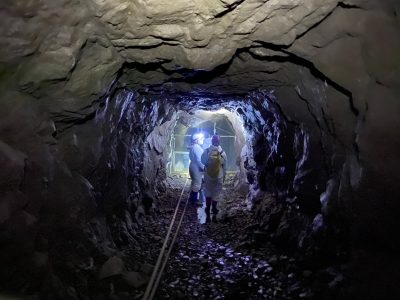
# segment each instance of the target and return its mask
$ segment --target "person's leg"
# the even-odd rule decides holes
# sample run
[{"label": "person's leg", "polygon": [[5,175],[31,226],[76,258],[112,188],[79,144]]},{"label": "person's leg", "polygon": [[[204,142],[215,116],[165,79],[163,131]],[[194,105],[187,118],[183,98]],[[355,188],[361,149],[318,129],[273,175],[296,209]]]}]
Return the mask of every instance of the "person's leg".
[{"label": "person's leg", "polygon": [[208,216],[210,214],[212,199],[211,197],[206,197],[206,206],[205,211]]},{"label": "person's leg", "polygon": [[218,202],[213,200],[212,203],[212,212],[214,215],[218,214],[217,203]]},{"label": "person's leg", "polygon": [[191,203],[197,203],[199,194],[199,191],[201,187],[202,177],[202,175],[195,167],[191,166],[190,165],[189,172],[191,180],[191,191],[190,195],[189,200]]},{"label": "person's leg", "polygon": [[189,201],[192,202],[192,203],[197,201],[198,196],[198,192],[191,191],[190,194]]},{"label": "person's leg", "polygon": [[201,207],[203,204],[204,199],[205,201],[205,195],[204,188],[202,187],[199,192],[198,196],[197,205]]},{"label": "person's leg", "polygon": [[195,182],[196,178],[196,174],[193,170],[193,168],[191,164],[189,167],[189,174],[191,181],[191,193],[190,191],[189,201],[191,201],[191,203],[196,196],[197,199],[197,196],[195,190],[196,183]]},{"label": "person's leg", "polygon": [[212,213],[215,215],[217,215],[219,210],[217,208],[217,204],[219,199],[220,201],[221,193],[222,193],[223,179],[222,178],[218,178],[215,182],[215,187],[214,192],[215,196],[213,197],[212,206]]}]

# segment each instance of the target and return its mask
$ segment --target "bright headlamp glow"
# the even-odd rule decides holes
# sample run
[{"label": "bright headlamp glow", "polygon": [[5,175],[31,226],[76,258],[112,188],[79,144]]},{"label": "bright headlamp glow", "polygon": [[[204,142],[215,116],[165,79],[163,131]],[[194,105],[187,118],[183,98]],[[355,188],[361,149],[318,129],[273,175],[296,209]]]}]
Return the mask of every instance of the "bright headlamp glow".
[{"label": "bright headlamp glow", "polygon": [[197,133],[193,135],[193,140],[199,140],[204,139],[204,134],[202,133]]}]

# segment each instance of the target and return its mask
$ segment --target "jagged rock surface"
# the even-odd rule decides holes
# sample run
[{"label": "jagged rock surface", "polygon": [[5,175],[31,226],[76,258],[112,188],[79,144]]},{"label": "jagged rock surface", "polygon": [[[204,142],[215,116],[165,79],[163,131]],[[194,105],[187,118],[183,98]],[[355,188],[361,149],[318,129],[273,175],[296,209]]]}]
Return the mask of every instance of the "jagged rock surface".
[{"label": "jagged rock surface", "polygon": [[[298,246],[311,245],[322,235],[334,236],[350,227],[350,233],[337,242],[342,245],[351,241],[356,265],[373,270],[376,266],[365,263],[378,252],[398,251],[398,196],[400,142],[398,133],[400,60],[399,1],[356,0],[336,1],[220,0],[196,1],[60,0],[4,1],[0,2],[0,209],[0,238],[2,249],[0,278],[4,288],[27,293],[46,283],[48,295],[74,298],[78,293],[69,275],[75,272],[84,283],[120,247],[134,242],[140,217],[152,211],[160,185],[153,183],[155,175],[163,178],[166,158],[165,143],[178,115],[176,109],[216,108],[222,105],[239,110],[254,134],[249,140],[247,165],[255,202],[259,203],[260,223],[276,233],[276,240],[289,240]],[[260,88],[266,88],[275,93],[256,92],[244,102],[223,96],[241,96]],[[143,97],[128,90],[114,94],[115,81],[149,96]],[[61,252],[74,263],[66,266],[58,258]],[[390,269],[390,261],[375,259],[376,264]],[[276,192],[276,200],[265,196],[264,190]],[[292,211],[297,205],[303,209],[300,216]]]}]

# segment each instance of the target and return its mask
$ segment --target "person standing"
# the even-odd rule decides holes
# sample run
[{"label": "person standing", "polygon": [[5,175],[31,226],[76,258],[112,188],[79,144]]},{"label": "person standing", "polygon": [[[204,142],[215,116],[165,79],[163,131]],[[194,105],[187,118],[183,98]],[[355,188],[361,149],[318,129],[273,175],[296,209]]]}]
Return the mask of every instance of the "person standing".
[{"label": "person standing", "polygon": [[206,206],[205,210],[208,217],[212,206],[212,212],[215,216],[218,212],[217,205],[222,189],[222,187],[226,177],[226,167],[227,157],[225,151],[221,148],[220,143],[220,136],[214,135],[211,141],[212,142],[211,146],[204,151],[202,155],[201,160],[205,167],[204,182],[206,198]]},{"label": "person standing", "polygon": [[189,200],[193,203],[198,203],[199,191],[201,190],[203,177],[204,165],[201,161],[201,158],[204,150],[201,145],[203,144],[204,137],[202,133],[197,133],[192,136],[192,147],[189,152],[190,163],[189,166],[189,173],[191,180],[191,191]]}]

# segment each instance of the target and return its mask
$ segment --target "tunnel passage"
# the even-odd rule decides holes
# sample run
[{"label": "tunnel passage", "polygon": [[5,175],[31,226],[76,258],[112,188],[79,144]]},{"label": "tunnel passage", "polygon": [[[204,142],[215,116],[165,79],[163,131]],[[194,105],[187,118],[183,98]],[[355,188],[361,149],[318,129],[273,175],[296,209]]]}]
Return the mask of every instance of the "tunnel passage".
[{"label": "tunnel passage", "polygon": [[[104,106],[93,119],[94,123],[105,125],[105,135],[101,138],[104,149],[111,150],[102,154],[96,167],[100,172],[94,171],[88,181],[93,182],[93,178],[99,178],[99,185],[93,188],[99,193],[94,199],[105,216],[110,232],[111,241],[117,247],[125,247],[136,243],[133,233],[139,229],[132,230],[132,222],[138,222],[157,208],[157,200],[165,191],[164,183],[167,173],[168,145],[177,120],[187,118],[192,110],[195,115],[198,109],[216,110],[222,107],[235,113],[242,118],[247,133],[246,146],[240,151],[243,176],[237,177],[250,185],[249,200],[257,205],[257,216],[261,228],[284,247],[300,248],[304,251],[314,251],[313,231],[318,234],[323,228],[319,196],[325,188],[326,170],[312,169],[313,165],[323,165],[326,158],[320,152],[318,142],[314,141],[314,145],[310,145],[310,133],[303,128],[287,121],[276,104],[273,93],[264,91],[252,93],[246,97],[233,100],[221,98],[200,98],[187,95],[176,99],[163,96],[152,98],[127,90],[120,90],[115,93],[113,98],[108,99]],[[71,135],[72,140],[81,141],[79,131]],[[323,251],[332,250],[329,243]],[[275,196],[271,202],[269,192]],[[110,123],[103,120],[110,120],[111,116],[114,120]],[[335,227],[336,231],[343,228]],[[143,135],[138,138],[138,132]]]},{"label": "tunnel passage", "polygon": [[191,117],[188,116],[187,120],[179,120],[175,128],[170,141],[169,169],[168,173],[187,173],[189,166],[189,152],[192,137],[196,134],[201,134],[203,141],[201,145],[203,150],[207,149],[211,144],[211,137],[214,135],[219,135],[221,140],[221,146],[226,152],[228,160],[226,163],[228,172],[237,172],[240,167],[241,161],[240,154],[244,145],[245,138],[244,137],[245,133],[239,117],[227,110],[221,109],[215,111],[207,111],[201,110],[195,111]]},{"label": "tunnel passage", "polygon": [[[226,110],[234,131],[245,130],[242,136],[236,134],[242,149],[235,151],[239,174],[235,186],[248,189],[247,199],[241,200],[252,203],[259,228],[268,239],[287,249],[296,249],[308,255],[345,259],[347,254],[348,216],[341,213],[343,207],[332,196],[343,157],[333,157],[345,149],[332,132],[326,116],[317,118],[306,101],[296,89],[283,93],[272,90],[259,90],[243,95],[200,95],[196,92],[151,94],[132,90],[118,83],[98,102],[98,109],[81,119],[56,116],[54,122],[41,124],[41,131],[58,149],[53,156],[57,162],[49,177],[35,176],[40,182],[32,182],[30,172],[37,172],[29,162],[25,168],[26,178],[21,183],[22,195],[39,193],[44,185],[48,187],[40,206],[40,227],[35,231],[25,232],[22,240],[19,232],[10,227],[6,252],[15,255],[20,264],[1,262],[16,275],[10,279],[7,272],[3,273],[4,291],[16,291],[23,285],[34,291],[44,283],[43,293],[62,298],[70,297],[67,290],[54,291],[54,283],[39,278],[48,276],[45,266],[52,265],[50,274],[68,286],[76,286],[73,295],[91,294],[91,284],[79,288],[74,281],[87,280],[87,270],[100,270],[105,258],[114,256],[116,249],[137,248],[138,236],[145,228],[148,218],[157,218],[159,199],[165,194],[171,138],[179,123],[189,123],[194,117],[212,120],[209,112]],[[309,119],[309,123],[299,123],[286,112],[283,103],[291,98],[291,105],[301,107]],[[334,90],[316,78],[319,89],[317,100]],[[33,282],[20,272],[27,269],[39,279]],[[21,216],[7,220],[8,225],[21,223]],[[33,260],[26,252],[35,248]],[[13,161],[21,161],[22,157],[16,156]],[[39,229],[51,228],[50,233]],[[59,257],[69,257],[67,262]],[[241,121],[236,123],[232,115]],[[26,255],[24,260],[19,255]]]},{"label": "tunnel passage", "polygon": [[[209,112],[224,109],[237,133],[244,129],[243,135],[236,134],[240,146],[238,185],[249,185],[248,201],[253,202],[257,209],[256,217],[260,223],[260,228],[269,234],[273,240],[280,242],[286,247],[309,249],[315,244],[312,240],[312,231],[319,232],[323,227],[319,196],[325,189],[327,173],[332,170],[313,167],[323,165],[327,159],[320,148],[319,133],[315,136],[300,125],[288,119],[282,112],[272,91],[257,91],[244,96],[230,97],[201,97],[189,94],[179,95],[144,95],[128,89],[116,87],[100,104],[98,110],[82,124],[72,124],[67,121],[55,122],[56,131],[51,132],[52,136],[60,141],[58,145],[63,152],[62,160],[71,168],[68,172],[62,165],[55,170],[52,181],[61,183],[49,185],[49,192],[59,198],[42,205],[41,215],[43,222],[52,228],[51,236],[39,231],[25,238],[23,246],[16,244],[17,240],[8,244],[9,249],[16,255],[31,243],[42,251],[35,252],[35,256],[56,253],[58,257],[51,257],[54,264],[53,272],[71,285],[75,279],[68,276],[90,257],[94,263],[101,262],[112,253],[113,249],[132,247],[137,243],[135,236],[139,231],[147,215],[156,216],[158,201],[165,191],[170,140],[178,122],[189,123],[192,116],[212,119]],[[21,277],[17,275],[13,280],[5,280],[8,288],[17,289]],[[66,266],[62,260],[56,258],[61,256],[69,256],[75,261],[75,265]],[[46,273],[30,263],[29,259],[20,261],[26,266],[30,266],[32,272]],[[66,179],[77,187],[69,191],[65,184]],[[10,267],[17,274],[20,266],[14,264]],[[86,278],[83,271],[76,278]],[[67,246],[64,241],[65,237],[71,240]],[[23,284],[33,285],[26,278]],[[74,196],[79,186],[79,196]],[[234,121],[233,115],[241,121]],[[272,192],[274,199],[268,196]]]},{"label": "tunnel passage", "polygon": [[152,219],[164,216],[159,210],[159,199],[167,193],[169,141],[178,121],[186,114],[198,110],[212,111],[223,108],[241,117],[246,133],[240,164],[241,184],[248,190],[247,199],[253,205],[255,221],[263,239],[328,264],[339,261],[351,262],[355,293],[361,298],[392,298],[397,289],[399,237],[399,135],[399,7],[397,1],[356,0],[240,1],[171,1],[163,0],[133,1],[122,0],[88,1],[51,0],[15,1],[4,0],[0,5],[0,223],[0,292],[41,295],[46,298],[73,299],[90,295],[103,267],[109,259],[118,265],[115,277],[120,275],[123,249],[130,248],[142,261],[140,242],[151,238]]}]

